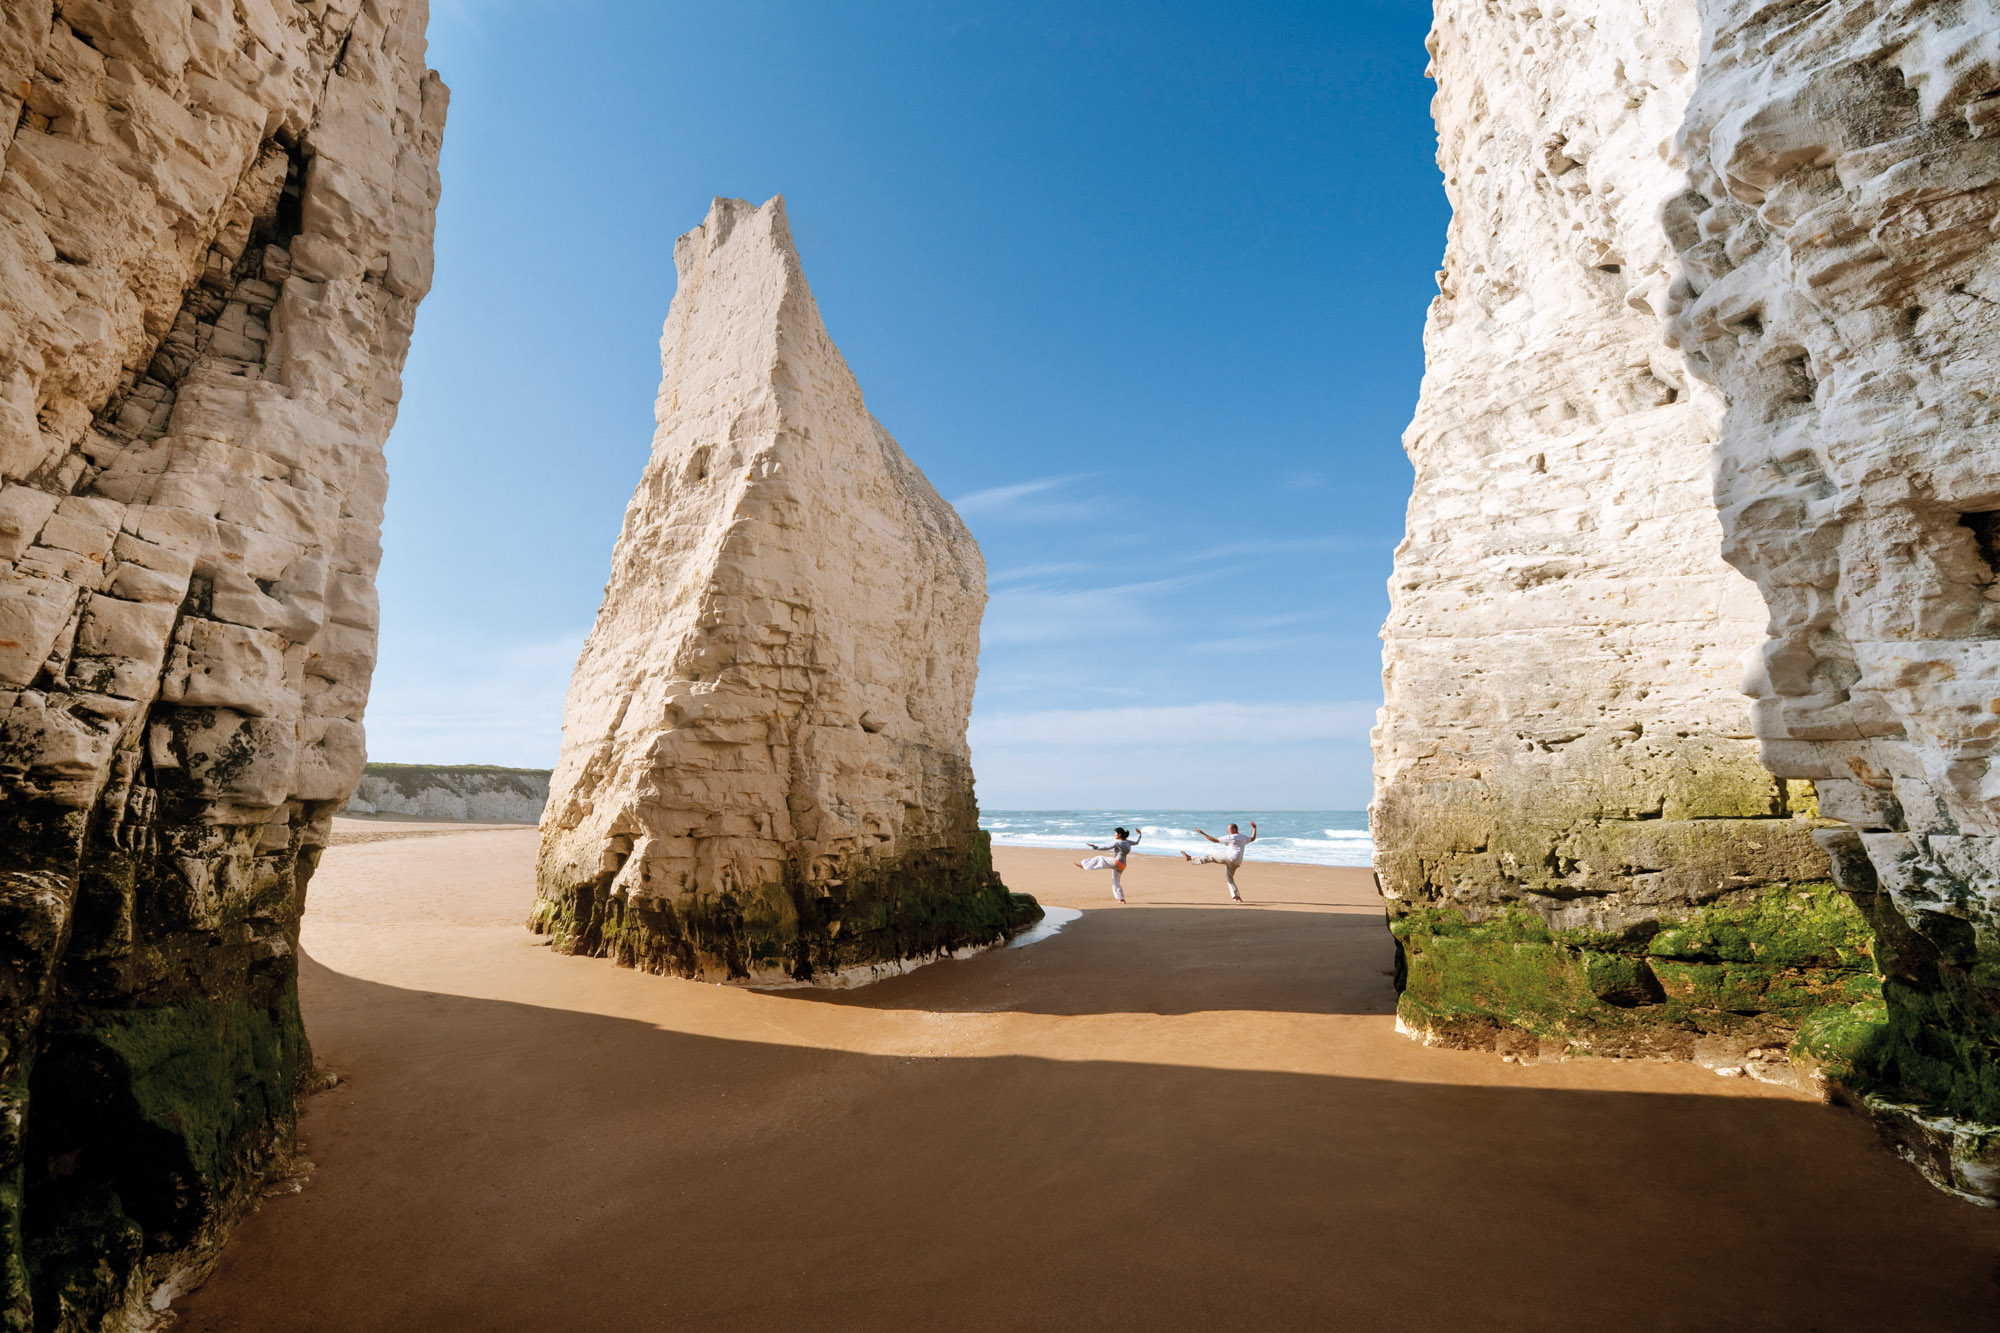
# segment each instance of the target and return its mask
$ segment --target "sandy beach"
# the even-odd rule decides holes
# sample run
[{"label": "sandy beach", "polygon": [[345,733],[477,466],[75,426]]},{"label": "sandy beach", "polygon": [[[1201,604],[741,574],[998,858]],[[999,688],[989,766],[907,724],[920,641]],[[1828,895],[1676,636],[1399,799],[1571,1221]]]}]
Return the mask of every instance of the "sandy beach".
[{"label": "sandy beach", "polygon": [[1241,875],[1249,906],[1229,906],[1216,869],[1138,857],[1127,875],[1128,907],[1059,852],[999,848],[995,857],[1010,886],[1084,914],[1057,936],[850,991],[755,991],[671,980],[553,954],[520,926],[533,892],[534,829],[478,829],[341,821],[304,915],[302,992],[317,1056],[341,1081],[306,1104],[300,1156],[312,1165],[297,1193],[274,1192],[236,1234],[212,1279],[176,1304],[185,1330],[809,1328],[1991,1328],[2000,1295],[2000,1216],[1939,1194],[1880,1146],[1863,1120],[1795,1094],[1685,1066],[1588,1061],[1522,1068],[1486,1054],[1428,1050],[1394,1034],[1390,943],[1367,871],[1251,863]]}]

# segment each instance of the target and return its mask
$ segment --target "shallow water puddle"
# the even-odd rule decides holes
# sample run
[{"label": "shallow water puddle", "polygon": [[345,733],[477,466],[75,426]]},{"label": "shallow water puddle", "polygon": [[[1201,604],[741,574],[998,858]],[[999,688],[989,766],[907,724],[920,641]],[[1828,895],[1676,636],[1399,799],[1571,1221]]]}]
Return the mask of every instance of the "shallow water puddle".
[{"label": "shallow water puddle", "polygon": [[1083,914],[1082,910],[1044,904],[1044,916],[1037,924],[1010,939],[1005,947],[1009,949],[1025,947],[1056,935],[1068,925],[1081,918]]}]

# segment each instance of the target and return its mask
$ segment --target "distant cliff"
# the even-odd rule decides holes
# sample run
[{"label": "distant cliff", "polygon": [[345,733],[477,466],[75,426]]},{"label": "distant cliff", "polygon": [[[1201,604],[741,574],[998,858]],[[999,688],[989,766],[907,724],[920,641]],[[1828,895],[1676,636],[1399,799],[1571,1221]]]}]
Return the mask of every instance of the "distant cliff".
[{"label": "distant cliff", "polygon": [[478,765],[423,765],[369,763],[345,814],[396,814],[475,821],[538,823],[548,797],[550,771]]}]

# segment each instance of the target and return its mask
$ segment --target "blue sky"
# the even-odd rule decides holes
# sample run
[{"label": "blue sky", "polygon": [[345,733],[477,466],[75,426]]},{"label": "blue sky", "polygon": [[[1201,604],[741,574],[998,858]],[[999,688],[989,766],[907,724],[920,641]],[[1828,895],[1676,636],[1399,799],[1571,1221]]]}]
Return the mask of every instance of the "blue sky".
[{"label": "blue sky", "polygon": [[1422,76],[1429,5],[1412,1],[1288,4],[659,3],[433,0],[430,61],[452,87],[434,289],[421,311],[390,456],[381,653],[367,722],[374,759],[552,765],[566,678],[598,605],[614,536],[649,449],[659,330],[674,290],[672,244],[720,193],[760,201],[781,192],[823,317],[878,417],[967,519],[987,555],[991,593],[971,739],[984,806],[1358,808],[1368,797],[1366,731],[1379,698],[1379,628],[1411,474],[1398,442],[1422,374],[1421,329],[1447,222]]}]

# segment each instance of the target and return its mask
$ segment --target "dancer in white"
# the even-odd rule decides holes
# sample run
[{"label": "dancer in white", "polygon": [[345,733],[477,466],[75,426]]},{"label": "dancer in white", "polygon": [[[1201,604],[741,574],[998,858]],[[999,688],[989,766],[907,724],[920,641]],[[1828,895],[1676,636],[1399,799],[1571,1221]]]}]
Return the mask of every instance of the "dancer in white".
[{"label": "dancer in white", "polygon": [[1112,873],[1112,890],[1115,900],[1122,903],[1126,901],[1122,888],[1122,873],[1126,866],[1127,856],[1140,840],[1144,830],[1135,828],[1129,833],[1124,827],[1114,829],[1115,841],[1107,846],[1087,844],[1092,850],[1107,852],[1111,854],[1091,857],[1078,862],[1079,867],[1089,871],[1109,869]]},{"label": "dancer in white", "polygon": [[1223,851],[1195,858],[1182,851],[1183,859],[1194,864],[1219,864],[1223,866],[1231,900],[1239,903],[1243,902],[1235,878],[1235,872],[1241,867],[1247,845],[1257,839],[1257,821],[1250,822],[1252,832],[1248,835],[1241,834],[1236,823],[1229,824],[1227,834],[1219,839],[1198,828],[1194,830],[1197,834],[1222,847]]}]

